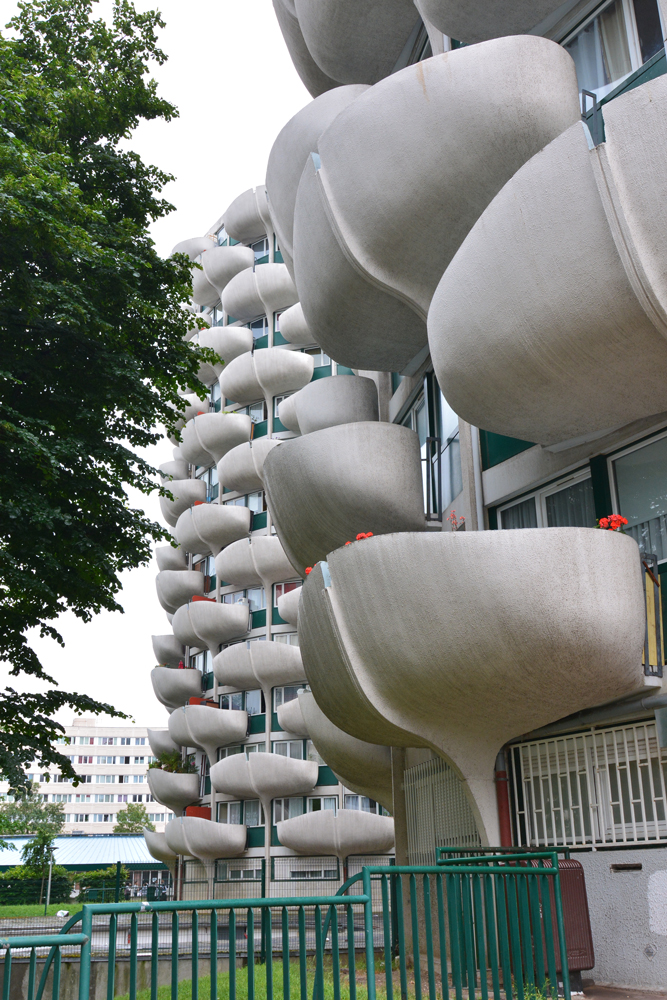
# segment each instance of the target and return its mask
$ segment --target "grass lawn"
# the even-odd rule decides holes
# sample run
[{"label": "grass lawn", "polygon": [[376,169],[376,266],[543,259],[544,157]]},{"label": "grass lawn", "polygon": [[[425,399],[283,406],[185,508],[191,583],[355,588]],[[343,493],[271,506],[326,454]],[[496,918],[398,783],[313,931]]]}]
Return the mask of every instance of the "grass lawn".
[{"label": "grass lawn", "polygon": [[[10,905],[0,906],[0,920],[12,918],[37,917],[44,917],[44,904],[19,904],[17,905]],[[70,917],[79,912],[82,908],[82,904],[71,901],[66,903],[50,903],[47,909],[47,916],[55,916],[59,910],[67,910]]]}]

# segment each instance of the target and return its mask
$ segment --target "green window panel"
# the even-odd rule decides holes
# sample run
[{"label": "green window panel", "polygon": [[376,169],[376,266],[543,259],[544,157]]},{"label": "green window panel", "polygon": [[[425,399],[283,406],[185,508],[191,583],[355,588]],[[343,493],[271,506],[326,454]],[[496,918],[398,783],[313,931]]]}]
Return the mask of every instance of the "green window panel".
[{"label": "green window panel", "polygon": [[269,263],[269,255],[268,253],[255,260],[255,266],[263,264]]},{"label": "green window panel", "polygon": [[284,259],[280,250],[275,250],[274,255],[274,262],[279,263],[284,263]]},{"label": "green window panel", "polygon": [[269,341],[268,334],[266,334],[261,337],[257,338],[254,342],[254,346],[255,350],[266,348],[269,346]]},{"label": "green window panel", "polygon": [[266,609],[262,609],[251,613],[252,623],[252,628],[262,628],[266,626]]},{"label": "green window panel", "polygon": [[534,443],[499,435],[488,431],[480,430],[480,446],[483,470],[489,469],[534,446]]},{"label": "green window panel", "polygon": [[283,336],[280,331],[275,331],[273,335],[273,342],[274,346],[281,346],[289,343]]},{"label": "green window panel", "polygon": [[213,689],[215,681],[214,673],[210,672],[205,674],[203,678],[203,686],[205,691]]},{"label": "green window panel", "polygon": [[266,722],[264,713],[255,715],[249,717],[249,735],[262,734],[265,732]]},{"label": "green window panel", "polygon": [[355,374],[352,369],[342,365],[338,364],[337,367],[337,375],[353,375]]},{"label": "green window panel", "polygon": [[289,624],[279,615],[278,608],[274,607],[272,611],[272,625],[285,625]]},{"label": "green window panel", "polygon": [[317,786],[329,786],[338,784],[338,779],[332,769],[327,765],[319,765]]},{"label": "green window panel", "polygon": [[251,530],[257,530],[262,528],[266,528],[267,524],[267,511],[262,511],[264,512],[253,513],[252,520],[252,525]]},{"label": "green window panel", "polygon": [[273,711],[272,716],[272,721],[271,725],[272,729],[272,732],[282,732],[284,731],[280,725],[278,719],[277,713]]},{"label": "green window panel", "polygon": [[268,420],[264,420],[258,422],[253,425],[253,440],[267,435],[268,429]]},{"label": "green window panel", "polygon": [[332,373],[331,368],[331,364],[314,368],[313,375],[311,381],[326,377],[330,377]]},{"label": "green window panel", "polygon": [[272,825],[271,830],[271,846],[282,846],[278,838],[277,831],[277,827],[274,825]]},{"label": "green window panel", "polygon": [[212,789],[211,788],[211,780],[209,776],[208,775],[205,779],[204,788],[204,794],[206,795],[211,794]]},{"label": "green window panel", "polygon": [[261,827],[251,827],[247,829],[247,848],[251,848],[264,847],[265,843],[265,829],[262,825]]},{"label": "green window panel", "polygon": [[274,416],[273,427],[274,432],[283,431],[288,431],[288,429],[281,421],[278,416]]}]

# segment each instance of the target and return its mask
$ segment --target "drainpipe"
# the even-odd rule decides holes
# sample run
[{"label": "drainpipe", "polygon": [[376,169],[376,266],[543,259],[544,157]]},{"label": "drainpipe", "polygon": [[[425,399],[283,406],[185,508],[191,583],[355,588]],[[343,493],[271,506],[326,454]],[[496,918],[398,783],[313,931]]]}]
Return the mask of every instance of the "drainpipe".
[{"label": "drainpipe", "polygon": [[508,784],[509,786],[505,751],[501,750],[497,756],[495,766],[495,777],[498,814],[501,847],[512,847],[513,843]]},{"label": "drainpipe", "polygon": [[580,712],[534,731],[525,734],[510,742],[515,743],[558,734],[579,728],[587,728],[601,723],[617,721],[645,712],[650,712],[667,708],[667,694],[659,694],[638,698],[628,702],[604,706]]}]

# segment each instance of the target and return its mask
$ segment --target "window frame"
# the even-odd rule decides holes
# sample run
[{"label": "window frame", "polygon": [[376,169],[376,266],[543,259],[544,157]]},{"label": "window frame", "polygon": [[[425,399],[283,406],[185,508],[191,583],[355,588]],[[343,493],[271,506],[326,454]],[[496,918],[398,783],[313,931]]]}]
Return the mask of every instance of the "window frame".
[{"label": "window frame", "polygon": [[555,483],[548,484],[501,504],[497,508],[499,530],[504,530],[502,523],[502,513],[519,504],[531,499],[535,500],[537,528],[548,528],[547,511],[546,501],[548,497],[578,483],[592,478],[589,466],[572,473]]}]

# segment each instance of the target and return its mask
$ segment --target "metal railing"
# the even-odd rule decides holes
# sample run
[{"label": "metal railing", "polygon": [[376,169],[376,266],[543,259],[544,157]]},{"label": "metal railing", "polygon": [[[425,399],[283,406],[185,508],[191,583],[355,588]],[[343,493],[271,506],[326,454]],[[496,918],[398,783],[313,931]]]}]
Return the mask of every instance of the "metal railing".
[{"label": "metal railing", "polygon": [[[533,1000],[536,994],[556,998],[560,979],[565,1000],[570,999],[557,852],[528,852],[519,859],[512,854],[442,859],[438,866],[366,866],[346,882],[335,896],[325,896],[103,904],[87,904],[57,935],[7,940],[2,1000],[9,1000],[12,987],[12,949],[30,950],[28,1000],[42,1000],[50,973],[53,1000],[60,1000],[60,962],[65,949],[79,955],[79,1000],[89,1000],[91,985],[100,993],[100,971],[106,974],[106,1000],[111,1000],[122,990],[117,975],[119,959],[129,962],[128,1000],[137,1000],[140,961],[150,964],[150,1000],[158,1000],[159,962],[169,961],[172,1000],[177,1000],[183,971],[189,974],[192,1000],[208,995],[217,1000],[219,990],[231,1000],[241,997],[287,1000],[296,992],[300,1000],[324,1000],[325,994],[337,1000],[356,1000],[358,990],[365,990],[365,1000],[376,1000],[378,990],[388,1000],[399,994],[402,1000],[437,999],[455,1000],[513,1000]],[[40,980],[37,984],[37,949],[46,948]],[[97,960],[97,983],[91,984],[92,957]],[[373,896],[380,898],[380,911],[374,911]],[[219,971],[219,958],[226,960],[227,971]]]},{"label": "metal railing", "polygon": [[664,650],[661,588],[657,556],[650,554],[641,554],[642,581],[646,614],[646,626],[643,657],[644,672],[646,676],[663,678]]}]

